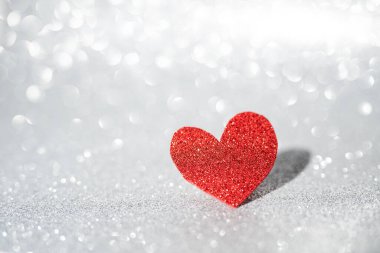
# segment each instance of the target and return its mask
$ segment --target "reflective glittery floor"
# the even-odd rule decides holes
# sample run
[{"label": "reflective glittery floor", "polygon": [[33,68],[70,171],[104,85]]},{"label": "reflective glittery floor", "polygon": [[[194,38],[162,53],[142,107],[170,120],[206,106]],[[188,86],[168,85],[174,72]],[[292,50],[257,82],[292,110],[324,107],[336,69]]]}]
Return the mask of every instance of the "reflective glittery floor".
[{"label": "reflective glittery floor", "polygon": [[[271,1],[85,0],[0,0],[0,252],[317,252],[377,252],[380,248],[380,126],[380,4],[378,0],[354,1],[347,0],[327,1]],[[170,160],[169,145],[173,131],[185,125],[201,127],[219,137],[226,122],[236,113],[249,110],[263,114],[271,120],[278,135],[280,152],[273,172],[242,207],[233,209],[194,188],[182,178]]]}]

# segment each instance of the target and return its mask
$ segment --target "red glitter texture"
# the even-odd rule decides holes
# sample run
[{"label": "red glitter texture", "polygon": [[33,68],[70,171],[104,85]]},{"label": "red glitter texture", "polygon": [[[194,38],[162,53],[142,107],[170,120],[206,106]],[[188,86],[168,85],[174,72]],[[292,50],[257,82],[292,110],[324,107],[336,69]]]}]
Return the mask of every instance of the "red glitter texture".
[{"label": "red glitter texture", "polygon": [[184,127],[175,132],[171,142],[170,153],[175,164],[185,179],[211,195],[228,204],[233,207],[238,207],[251,194],[270,172],[276,159],[278,143],[274,130],[271,124],[264,116],[251,112],[243,112],[235,116],[228,122],[220,141],[209,133],[201,129],[193,127]]}]

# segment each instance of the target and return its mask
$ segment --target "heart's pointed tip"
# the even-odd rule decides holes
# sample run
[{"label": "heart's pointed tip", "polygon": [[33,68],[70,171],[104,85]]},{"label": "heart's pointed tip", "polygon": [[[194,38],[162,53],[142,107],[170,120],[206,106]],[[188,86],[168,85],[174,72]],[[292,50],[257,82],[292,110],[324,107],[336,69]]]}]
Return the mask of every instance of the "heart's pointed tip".
[{"label": "heart's pointed tip", "polygon": [[238,208],[243,205],[243,204],[245,200],[243,201],[238,202],[234,201],[235,202],[228,202],[224,200],[222,200],[222,202],[235,209]]},{"label": "heart's pointed tip", "polygon": [[235,209],[240,208],[238,207],[242,206],[242,203],[234,203],[232,204],[228,204],[229,206]]},{"label": "heart's pointed tip", "polygon": [[233,204],[229,206],[233,207],[235,209],[239,208],[240,204]]}]

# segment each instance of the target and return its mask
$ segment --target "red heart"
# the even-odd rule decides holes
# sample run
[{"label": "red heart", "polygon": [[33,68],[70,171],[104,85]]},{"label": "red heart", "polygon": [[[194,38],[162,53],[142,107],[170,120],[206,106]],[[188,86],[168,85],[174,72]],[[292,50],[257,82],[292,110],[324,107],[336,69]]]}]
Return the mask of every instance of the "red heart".
[{"label": "red heart", "polygon": [[210,134],[202,129],[191,127],[184,127],[175,132],[171,142],[170,153],[175,164],[185,179],[211,195],[228,204],[234,207],[238,207],[266,177],[273,167],[277,153],[277,139],[273,128],[271,124],[264,116],[250,112],[243,112],[235,116],[228,122],[220,141]]}]

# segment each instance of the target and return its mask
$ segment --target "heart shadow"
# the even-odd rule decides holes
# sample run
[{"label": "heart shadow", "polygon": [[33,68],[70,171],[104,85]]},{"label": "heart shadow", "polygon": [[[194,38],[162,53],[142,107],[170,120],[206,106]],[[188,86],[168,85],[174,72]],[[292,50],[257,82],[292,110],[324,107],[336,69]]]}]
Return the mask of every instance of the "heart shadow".
[{"label": "heart shadow", "polygon": [[310,161],[311,156],[310,152],[304,149],[291,149],[280,152],[277,158],[274,166],[270,173],[266,178],[255,190],[243,203],[243,205],[262,197],[271,192],[281,187],[295,178],[304,170]]}]

